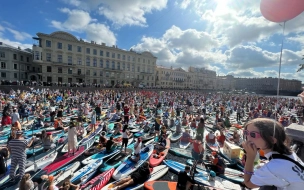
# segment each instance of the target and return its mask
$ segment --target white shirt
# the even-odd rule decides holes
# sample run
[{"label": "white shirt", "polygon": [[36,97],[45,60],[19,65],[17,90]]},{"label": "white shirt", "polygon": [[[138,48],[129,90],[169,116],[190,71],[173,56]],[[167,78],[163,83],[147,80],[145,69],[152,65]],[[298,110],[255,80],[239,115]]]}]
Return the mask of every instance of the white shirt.
[{"label": "white shirt", "polygon": [[122,133],[122,138],[128,138],[127,131],[129,130],[126,130],[126,131]]},{"label": "white shirt", "polygon": [[19,121],[20,115],[19,117],[19,113],[15,112],[11,114],[11,116],[12,124],[13,124],[17,121]]},{"label": "white shirt", "polygon": [[[136,148],[134,152],[134,154],[139,154],[142,146],[142,142],[140,142],[138,146]],[[138,144],[138,142],[135,143]]]},{"label": "white shirt", "polygon": [[[254,184],[258,186],[261,186],[272,185],[276,186],[278,190],[298,190],[303,189],[304,185],[304,172],[293,163],[287,160],[281,159],[273,159],[268,162],[268,163],[264,165],[259,169],[256,170],[254,174],[251,178],[250,181]],[[292,153],[292,155],[285,155],[297,161],[302,165],[304,165],[304,164],[298,157],[295,153]],[[265,154],[265,157],[269,158],[272,154],[272,152]]]}]

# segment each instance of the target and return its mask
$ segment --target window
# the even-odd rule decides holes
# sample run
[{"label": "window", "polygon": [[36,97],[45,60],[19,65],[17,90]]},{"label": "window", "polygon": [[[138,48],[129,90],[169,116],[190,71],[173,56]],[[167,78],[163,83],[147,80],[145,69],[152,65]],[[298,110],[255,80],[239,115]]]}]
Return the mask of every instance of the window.
[{"label": "window", "polygon": [[120,62],[118,62],[117,65],[117,69],[120,70]]},{"label": "window", "polygon": [[100,50],[100,56],[103,56],[103,52],[104,51]]},{"label": "window", "polygon": [[115,63],[116,62],[112,61],[112,68],[114,71],[115,67]]},{"label": "window", "polygon": [[29,57],[27,57],[27,62],[29,62]]},{"label": "window", "polygon": [[145,63],[145,59],[143,59],[143,63]]},{"label": "window", "polygon": [[90,75],[90,70],[86,70],[86,75],[90,76],[88,75]]},{"label": "window", "polygon": [[62,83],[62,77],[58,77],[58,82]]},{"label": "window", "polygon": [[125,60],[125,55],[124,56],[123,54],[122,59]]},{"label": "window", "polygon": [[14,64],[14,69],[17,70],[17,64]]},{"label": "window", "polygon": [[13,54],[13,59],[16,60],[17,60],[17,54]]},{"label": "window", "polygon": [[90,54],[90,48],[86,48],[86,53],[89,54]]},{"label": "window", "polygon": [[148,73],[150,73],[150,67],[148,67]]},{"label": "window", "polygon": [[68,74],[72,74],[73,72],[72,68],[69,68],[68,70]]},{"label": "window", "polygon": [[82,61],[81,57],[78,57],[77,60],[78,65],[82,65]]},{"label": "window", "polygon": [[135,64],[132,64],[132,71],[135,72]]},{"label": "window", "polygon": [[51,47],[51,41],[50,40],[46,40],[46,47]]},{"label": "window", "polygon": [[0,57],[4,58],[5,56],[5,52],[0,52]]},{"label": "window", "polygon": [[60,49],[62,49],[62,43],[58,42],[57,44],[57,48]]},{"label": "window", "polygon": [[108,59],[106,62],[106,68],[109,69],[110,68],[110,64]]},{"label": "window", "polygon": [[6,69],[6,63],[5,62],[1,62],[1,69]]},{"label": "window", "polygon": [[62,67],[58,67],[58,73],[62,73]]},{"label": "window", "polygon": [[93,71],[93,76],[97,76],[97,71]]},{"label": "window", "polygon": [[114,72],[111,72],[111,77],[114,77]]},{"label": "window", "polygon": [[106,57],[110,57],[110,53],[108,52],[106,52]]},{"label": "window", "polygon": [[82,50],[81,46],[77,46],[77,52],[82,52]]},{"label": "window", "polygon": [[52,72],[52,67],[51,66],[47,66],[47,72]]},{"label": "window", "polygon": [[128,56],[128,61],[130,61],[130,56]]},{"label": "window", "polygon": [[72,51],[72,45],[70,44],[68,44],[68,51]]},{"label": "window", "polygon": [[5,72],[1,72],[1,76],[2,78],[6,78],[6,73]]},{"label": "window", "polygon": [[130,71],[130,64],[128,62],[127,67],[127,71]]},{"label": "window", "polygon": [[140,62],[140,58],[138,58],[138,62]]},{"label": "window", "polygon": [[23,60],[23,56],[21,54],[20,59],[22,62]]},{"label": "window", "polygon": [[115,58],[115,53],[112,53],[112,58]]},{"label": "window", "polygon": [[72,83],[72,78],[68,78],[68,83]]},{"label": "window", "polygon": [[100,59],[100,68],[103,68],[103,59]]},{"label": "window", "polygon": [[150,64],[150,60],[148,60],[148,64]]},{"label": "window", "polygon": [[103,76],[103,71],[100,71],[100,76]]},{"label": "window", "polygon": [[40,55],[39,51],[35,51],[34,58],[35,56],[35,60],[40,60]]},{"label": "window", "polygon": [[140,66],[137,67],[137,72],[140,72]]},{"label": "window", "polygon": [[81,69],[78,69],[77,74],[80,75],[81,75]]},{"label": "window", "polygon": [[51,83],[52,81],[52,77],[48,76],[47,78],[47,82]]},{"label": "window", "polygon": [[95,58],[93,58],[93,66],[96,67],[97,67],[97,59]]},{"label": "window", "polygon": [[122,66],[122,70],[125,70],[125,63],[123,61]]},{"label": "window", "polygon": [[17,73],[14,73],[14,78],[18,78],[18,77]]},{"label": "window", "polygon": [[93,49],[93,55],[97,55],[97,50],[95,49]]},{"label": "window", "polygon": [[106,72],[106,77],[109,77],[109,72]]},{"label": "window", "polygon": [[117,54],[117,59],[120,59],[120,54]]},{"label": "window", "polygon": [[145,67],[143,65],[142,70],[142,72],[145,72]]},{"label": "window", "polygon": [[58,55],[58,59],[57,57],[58,60],[58,63],[62,63],[62,55]]},{"label": "window", "polygon": [[90,66],[90,57],[87,57],[86,60],[86,65],[89,66]]},{"label": "window", "polygon": [[72,56],[68,56],[68,65],[72,65]]},{"label": "window", "polygon": [[135,61],[135,57],[133,55],[132,60],[134,63]]}]

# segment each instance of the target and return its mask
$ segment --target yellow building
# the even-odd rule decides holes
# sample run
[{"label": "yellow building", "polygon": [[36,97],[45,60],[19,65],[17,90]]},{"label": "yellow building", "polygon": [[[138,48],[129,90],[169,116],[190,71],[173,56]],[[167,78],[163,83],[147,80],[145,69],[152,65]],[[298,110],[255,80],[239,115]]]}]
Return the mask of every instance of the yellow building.
[{"label": "yellow building", "polygon": [[120,49],[116,46],[108,46],[104,43],[98,44],[95,41],[87,42],[81,39],[78,40],[75,36],[66,32],[58,31],[50,34],[38,33],[33,39],[37,40],[37,44],[33,46],[33,63],[42,67],[42,82],[76,83],[99,84],[110,85],[130,83],[135,86],[139,84],[143,84],[151,87],[155,86],[155,69],[157,57],[155,57],[149,52],[138,53],[132,50],[128,51]]}]

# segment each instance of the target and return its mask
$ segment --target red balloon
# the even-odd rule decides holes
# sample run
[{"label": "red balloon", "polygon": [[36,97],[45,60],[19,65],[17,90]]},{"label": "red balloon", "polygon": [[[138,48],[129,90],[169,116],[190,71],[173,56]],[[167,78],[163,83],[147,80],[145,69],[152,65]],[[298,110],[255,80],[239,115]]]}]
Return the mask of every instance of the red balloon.
[{"label": "red balloon", "polygon": [[274,22],[282,22],[290,20],[294,18],[300,14],[304,11],[304,0],[261,0],[260,7],[261,12],[264,17],[268,20]]}]

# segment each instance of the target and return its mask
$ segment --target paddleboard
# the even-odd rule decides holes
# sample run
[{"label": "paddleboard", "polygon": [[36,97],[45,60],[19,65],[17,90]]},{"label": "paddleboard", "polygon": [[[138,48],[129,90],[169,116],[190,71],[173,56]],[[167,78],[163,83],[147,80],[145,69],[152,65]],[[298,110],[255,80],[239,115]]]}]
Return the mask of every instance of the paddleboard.
[{"label": "paddleboard", "polygon": [[105,186],[111,178],[111,177],[115,170],[114,168],[113,168],[106,171],[105,171],[94,178],[85,184],[81,186],[81,189],[84,190],[99,190]]},{"label": "paddleboard", "polygon": [[125,154],[125,152],[118,152],[115,154],[113,156],[103,163],[101,168],[100,169],[101,172],[103,172],[113,168],[116,168],[130,156],[133,152],[133,148],[128,148]]},{"label": "paddleboard", "polygon": [[177,188],[177,182],[165,181],[149,181],[144,183],[144,188],[148,190],[176,190]]},{"label": "paddleboard", "polygon": [[169,152],[170,152],[178,156],[181,156],[187,158],[192,159],[192,154],[190,150],[187,150],[179,148],[172,148],[172,146],[169,150]]},{"label": "paddleboard", "polygon": [[96,172],[98,170],[96,170],[103,162],[103,160],[101,159],[97,159],[96,161],[92,163],[85,166],[79,170],[75,173],[73,173],[73,177],[69,180],[74,184],[83,184],[87,182]]},{"label": "paddleboard", "polygon": [[58,153],[57,152],[53,152],[55,153],[49,154],[42,159],[39,159],[41,160],[35,162],[34,164],[27,168],[26,167],[25,173],[34,172],[35,172],[36,169],[42,169],[54,161]]},{"label": "paddleboard", "polygon": [[106,149],[104,149],[97,153],[89,157],[88,157],[81,162],[82,164],[86,165],[94,162],[99,159],[104,159],[113,155],[121,151],[118,148],[116,149],[111,152],[107,152]]}]

